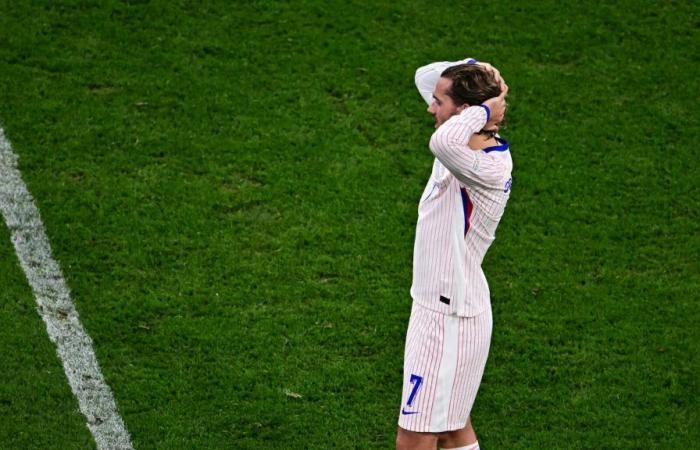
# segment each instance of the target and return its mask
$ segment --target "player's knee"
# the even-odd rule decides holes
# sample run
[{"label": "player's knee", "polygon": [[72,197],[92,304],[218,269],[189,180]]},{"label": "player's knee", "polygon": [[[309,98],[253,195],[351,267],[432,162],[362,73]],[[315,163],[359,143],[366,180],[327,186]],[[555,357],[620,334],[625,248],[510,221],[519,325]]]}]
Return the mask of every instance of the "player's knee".
[{"label": "player's knee", "polygon": [[476,442],[477,440],[476,436],[469,422],[468,425],[461,429],[440,433],[438,439],[438,446],[446,448],[460,448],[465,445],[470,445]]}]

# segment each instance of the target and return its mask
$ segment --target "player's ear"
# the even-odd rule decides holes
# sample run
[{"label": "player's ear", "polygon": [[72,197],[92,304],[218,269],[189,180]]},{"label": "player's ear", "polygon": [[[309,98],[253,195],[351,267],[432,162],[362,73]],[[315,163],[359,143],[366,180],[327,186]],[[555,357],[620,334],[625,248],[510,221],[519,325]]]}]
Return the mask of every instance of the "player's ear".
[{"label": "player's ear", "polygon": [[471,105],[467,105],[469,104],[464,103],[457,108],[457,112],[461,112],[470,106]]}]

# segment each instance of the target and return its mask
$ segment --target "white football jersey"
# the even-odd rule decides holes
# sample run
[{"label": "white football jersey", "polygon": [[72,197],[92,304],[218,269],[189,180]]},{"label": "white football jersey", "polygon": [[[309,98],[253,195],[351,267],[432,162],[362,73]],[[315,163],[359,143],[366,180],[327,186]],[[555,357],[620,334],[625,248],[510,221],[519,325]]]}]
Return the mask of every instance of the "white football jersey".
[{"label": "white football jersey", "polygon": [[[428,308],[448,314],[470,317],[478,314],[490,307],[489,287],[481,267],[484,255],[495,238],[495,231],[502,216],[510,194],[512,163],[508,142],[498,137],[498,145],[480,150],[473,150],[468,145],[470,137],[484,127],[488,119],[486,108],[473,105],[447,120],[433,134],[430,141],[430,150],[435,156],[432,173],[420,200],[414,250],[412,296],[415,301]],[[474,62],[470,59],[456,62],[439,62],[417,69],[416,84],[422,97],[430,104],[435,86],[443,70],[453,65]]]}]

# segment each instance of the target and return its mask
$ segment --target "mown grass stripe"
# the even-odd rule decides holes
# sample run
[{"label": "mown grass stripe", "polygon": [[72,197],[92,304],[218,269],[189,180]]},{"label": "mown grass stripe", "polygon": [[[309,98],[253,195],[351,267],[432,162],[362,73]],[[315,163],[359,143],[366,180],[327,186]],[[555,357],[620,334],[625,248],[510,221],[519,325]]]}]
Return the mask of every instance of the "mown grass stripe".
[{"label": "mown grass stripe", "polygon": [[49,242],[37,208],[21,176],[18,166],[18,158],[0,127],[0,209],[10,232],[18,258],[36,298],[38,311],[45,323],[49,337],[56,346],[71,388],[79,403],[80,410],[87,420],[87,424],[96,442],[98,449],[133,449],[130,437],[122,419],[119,415],[113,395],[100,370],[93,348],[91,339],[82,326],[59,266],[52,256]]}]

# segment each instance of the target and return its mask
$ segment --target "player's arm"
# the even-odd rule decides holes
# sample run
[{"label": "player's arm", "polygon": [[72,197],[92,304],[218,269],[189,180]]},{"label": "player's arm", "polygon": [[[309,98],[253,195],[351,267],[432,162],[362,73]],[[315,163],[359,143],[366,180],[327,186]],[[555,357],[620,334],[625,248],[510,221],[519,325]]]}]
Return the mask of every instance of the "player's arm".
[{"label": "player's arm", "polygon": [[472,58],[467,58],[462,60],[453,62],[445,61],[437,62],[418,68],[415,74],[415,84],[421,96],[429,106],[433,101],[433,93],[436,85],[443,71],[448,68],[460,64],[473,64],[478,63]]},{"label": "player's arm", "polygon": [[491,123],[492,108],[498,114],[502,115],[505,108],[504,94],[500,97],[488,100],[481,105],[468,107],[458,114],[454,115],[435,131],[430,140],[430,150],[443,165],[461,182],[465,184],[471,184],[476,183],[490,187],[499,187],[503,180],[504,168],[499,158],[492,157],[487,153],[481,150],[474,151],[468,145],[471,135],[484,128],[487,123]]}]

